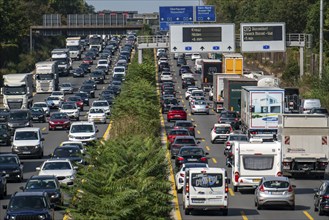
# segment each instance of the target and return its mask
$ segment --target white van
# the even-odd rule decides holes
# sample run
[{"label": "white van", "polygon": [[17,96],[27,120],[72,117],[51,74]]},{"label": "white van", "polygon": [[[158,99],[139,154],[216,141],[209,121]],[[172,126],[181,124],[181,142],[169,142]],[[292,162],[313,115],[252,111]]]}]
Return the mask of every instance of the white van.
[{"label": "white van", "polygon": [[202,59],[195,59],[195,63],[194,68],[195,66],[195,72],[197,73],[201,73],[202,69]]},{"label": "white van", "polygon": [[185,212],[185,215],[189,215],[192,210],[221,210],[224,216],[228,215],[228,184],[230,184],[230,179],[227,178],[227,171],[223,168],[190,168],[185,170],[185,177],[183,189],[183,208]]},{"label": "white van", "polygon": [[321,103],[319,99],[302,99],[301,102],[301,104],[299,108],[299,112],[302,113],[306,114],[309,113],[312,108],[319,108],[321,107]]},{"label": "white van", "polygon": [[282,171],[281,160],[282,162],[281,146],[280,142],[267,142],[263,143],[261,139],[253,139],[251,138],[249,142],[240,142],[234,141],[232,144],[232,157],[228,163],[232,168],[232,183],[234,188],[234,192],[237,192],[239,188],[247,187],[251,187],[256,188],[261,180],[263,176],[282,176]]},{"label": "white van", "polygon": [[43,157],[44,153],[44,148],[43,143],[44,139],[41,132],[40,128],[34,127],[28,127],[24,128],[20,128],[16,129],[14,135],[12,145],[12,153],[16,154],[20,157],[36,157],[40,159]]}]

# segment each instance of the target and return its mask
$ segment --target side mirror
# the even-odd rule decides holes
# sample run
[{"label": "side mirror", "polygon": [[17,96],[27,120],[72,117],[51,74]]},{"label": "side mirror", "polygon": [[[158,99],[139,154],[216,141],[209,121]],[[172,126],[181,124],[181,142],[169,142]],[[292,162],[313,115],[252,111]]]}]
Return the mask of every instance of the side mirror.
[{"label": "side mirror", "polygon": [[36,167],[36,171],[40,171],[42,169],[40,167]]},{"label": "side mirror", "polygon": [[41,141],[45,141],[45,139],[43,138],[41,138]]},{"label": "side mirror", "polygon": [[74,166],[73,169],[76,170],[78,169],[78,166]]},{"label": "side mirror", "polygon": [[208,151],[207,153],[206,151],[205,155],[209,155]]},{"label": "side mirror", "polygon": [[2,205],[3,209],[7,209],[7,205],[3,205],[3,207]]},{"label": "side mirror", "polygon": [[226,181],[227,184],[230,184],[231,183],[231,179],[229,178],[227,178]]},{"label": "side mirror", "polygon": [[19,189],[23,191],[24,191],[24,187],[22,186],[20,186]]},{"label": "side mirror", "polygon": [[96,132],[97,133],[100,131],[97,129]]}]

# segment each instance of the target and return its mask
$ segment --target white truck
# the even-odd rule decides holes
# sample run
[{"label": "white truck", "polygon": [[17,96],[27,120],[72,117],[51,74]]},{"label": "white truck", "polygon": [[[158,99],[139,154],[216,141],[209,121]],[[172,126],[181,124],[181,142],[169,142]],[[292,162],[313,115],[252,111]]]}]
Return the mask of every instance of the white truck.
[{"label": "white truck", "polygon": [[59,84],[59,76],[58,65],[57,61],[42,61],[44,62],[39,62],[35,64],[35,71],[36,69],[35,75],[36,89],[36,93],[50,93],[54,91],[58,90]]},{"label": "white truck", "polygon": [[70,57],[69,50],[70,49],[64,48],[58,48],[60,49],[56,49],[52,50],[51,55],[52,62],[53,61],[57,61],[58,63],[59,74],[62,76],[68,76],[72,67],[72,61]]},{"label": "white truck", "polygon": [[69,54],[71,59],[80,60],[81,58],[82,51],[81,42],[81,37],[68,37],[66,40],[66,48],[70,49],[69,50]]},{"label": "white truck", "polygon": [[273,135],[277,135],[278,121],[278,116],[284,112],[284,89],[273,87],[244,86],[243,85],[241,92],[241,127],[242,131],[249,135],[249,137],[257,137],[265,139],[273,139]]},{"label": "white truck", "polygon": [[94,47],[97,48],[99,52],[101,52],[103,48],[103,40],[101,36],[102,35],[90,35],[89,38],[89,49],[94,48]]},{"label": "white truck", "polygon": [[314,174],[323,177],[326,168],[328,164],[329,152],[328,140],[329,132],[329,116],[318,114],[283,114],[279,115],[278,138],[282,145],[283,159],[282,161],[284,174],[292,176],[299,174]]},{"label": "white truck", "polygon": [[282,176],[282,168],[281,163],[282,155],[281,144],[277,141],[271,142],[267,142],[263,143],[261,139],[253,139],[251,138],[249,142],[242,142],[234,141],[232,144],[232,156],[231,156],[228,164],[232,167],[231,171],[232,177],[232,181],[234,192],[238,192],[239,188],[251,187],[256,188],[261,180],[263,176]]},{"label": "white truck", "polygon": [[1,90],[1,91],[3,95],[3,103],[5,108],[14,109],[27,109],[32,106],[33,98],[33,74],[31,73],[18,73],[16,74],[8,74],[3,76],[4,86]]}]

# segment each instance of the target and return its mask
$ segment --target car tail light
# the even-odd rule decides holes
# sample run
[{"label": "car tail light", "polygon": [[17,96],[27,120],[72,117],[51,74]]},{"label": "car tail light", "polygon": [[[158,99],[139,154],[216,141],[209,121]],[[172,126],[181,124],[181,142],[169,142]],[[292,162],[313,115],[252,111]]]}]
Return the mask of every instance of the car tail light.
[{"label": "car tail light", "polygon": [[259,191],[264,192],[265,190],[263,185],[262,184],[259,188]]},{"label": "car tail light", "polygon": [[293,188],[290,184],[288,191],[289,192],[293,192]]},{"label": "car tail light", "polygon": [[225,183],[225,192],[228,193],[229,189],[228,190],[228,185],[229,184]]},{"label": "car tail light", "polygon": [[252,134],[254,135],[258,133],[256,131],[252,131],[252,132],[249,133]]},{"label": "car tail light", "polygon": [[329,199],[329,195],[324,195],[323,194],[322,199]]},{"label": "car tail light", "polygon": [[230,142],[228,140],[226,143],[226,146],[231,146]]},{"label": "car tail light", "polygon": [[234,131],[233,130],[231,126],[230,129],[230,133]]},{"label": "car tail light", "polygon": [[234,174],[235,182],[238,182],[239,178],[239,172],[235,172]]},{"label": "car tail light", "polygon": [[233,119],[237,122],[239,119],[237,118]]},{"label": "car tail light", "polygon": [[207,158],[206,157],[202,157],[201,159],[200,157],[200,161],[205,162],[207,162]]},{"label": "car tail light", "polygon": [[180,176],[183,177],[186,175],[184,173],[180,173]]},{"label": "car tail light", "polygon": [[282,172],[277,172],[276,176],[277,175],[278,176],[282,176]]},{"label": "car tail light", "polygon": [[327,162],[322,162],[321,161],[320,166],[326,167],[328,164]]},{"label": "car tail light", "polygon": [[177,160],[180,161],[184,161],[184,158],[182,157],[178,157]]},{"label": "car tail light", "polygon": [[294,105],[294,102],[289,102],[290,107],[292,105]]},{"label": "car tail light", "polygon": [[185,192],[188,193],[189,193],[189,185],[187,183],[185,187]]},{"label": "car tail light", "polygon": [[206,108],[209,108],[209,106],[206,106]]},{"label": "car tail light", "polygon": [[194,104],[192,107],[193,108],[195,108]]}]

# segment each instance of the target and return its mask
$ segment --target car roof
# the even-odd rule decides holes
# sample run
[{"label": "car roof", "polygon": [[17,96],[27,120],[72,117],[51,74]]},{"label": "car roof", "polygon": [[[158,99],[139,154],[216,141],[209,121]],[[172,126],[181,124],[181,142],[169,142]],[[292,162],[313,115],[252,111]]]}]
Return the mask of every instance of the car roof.
[{"label": "car roof", "polygon": [[71,126],[76,125],[94,125],[94,123],[93,122],[81,121],[76,121],[78,122],[73,122],[71,125]]},{"label": "car roof", "polygon": [[9,153],[0,153],[0,156],[13,156],[18,158],[18,155],[17,154]]},{"label": "car roof", "polygon": [[281,181],[288,181],[289,183],[289,179],[288,177],[280,176],[264,176],[263,179],[263,181],[276,181],[274,180]]},{"label": "car roof", "polygon": [[185,122],[194,123],[190,120],[179,120],[175,121],[175,124],[180,123],[187,123]]},{"label": "car roof", "polygon": [[34,175],[29,178],[31,179],[57,179],[57,177],[53,175]]},{"label": "car roof", "polygon": [[44,163],[51,162],[70,162],[70,160],[68,159],[62,159],[53,158],[49,159],[45,161],[44,162]]},{"label": "car roof", "polygon": [[224,124],[226,123],[220,124],[216,123],[215,125],[214,123],[214,127],[231,127],[231,125],[229,124]]},{"label": "car roof", "polygon": [[175,140],[176,139],[194,139],[194,140],[196,139],[192,136],[176,136]]},{"label": "car roof", "polygon": [[43,191],[20,191],[16,192],[13,196],[44,196],[47,194]]},{"label": "car roof", "polygon": [[28,127],[24,128],[18,128],[14,131],[40,131],[40,128],[34,127]]}]

